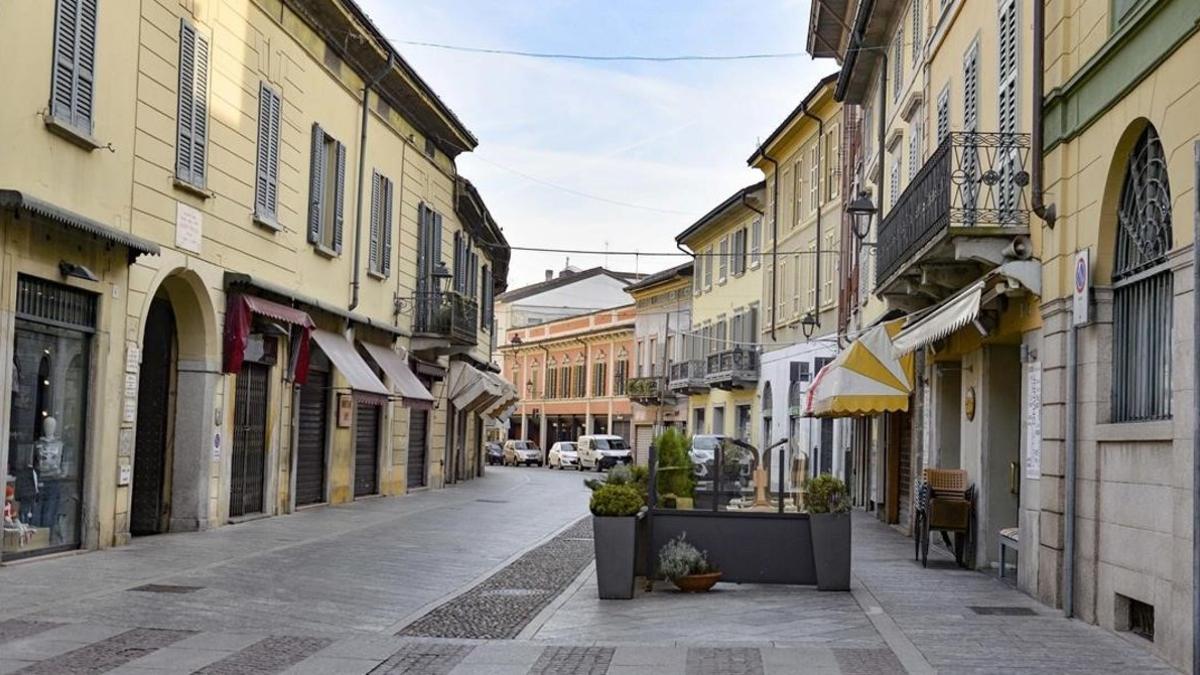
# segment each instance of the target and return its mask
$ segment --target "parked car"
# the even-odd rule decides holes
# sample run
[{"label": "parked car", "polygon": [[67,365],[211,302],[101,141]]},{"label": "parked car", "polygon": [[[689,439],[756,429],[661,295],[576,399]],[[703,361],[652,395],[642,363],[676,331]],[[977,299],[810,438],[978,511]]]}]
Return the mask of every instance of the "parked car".
[{"label": "parked car", "polygon": [[553,444],[549,451],[547,461],[547,466],[552,469],[556,468],[561,470],[569,466],[580,469],[576,442],[565,441],[561,441]]},{"label": "parked car", "polygon": [[503,447],[498,443],[492,442],[485,443],[485,460],[487,465],[493,465],[502,464],[504,459]]},{"label": "parked car", "polygon": [[541,466],[543,462],[541,450],[534,441],[524,440],[510,440],[505,443],[503,454],[503,463],[507,465],[516,466],[524,464]]},{"label": "parked car", "polygon": [[726,438],[722,435],[697,434],[692,437],[692,445],[689,452],[694,468],[697,481],[708,481],[712,479],[716,450]]},{"label": "parked car", "polygon": [[621,436],[603,434],[605,435],[586,435],[579,437],[577,444],[577,450],[580,469],[589,468],[598,471],[610,468],[618,463],[629,465],[633,460],[631,448]]}]

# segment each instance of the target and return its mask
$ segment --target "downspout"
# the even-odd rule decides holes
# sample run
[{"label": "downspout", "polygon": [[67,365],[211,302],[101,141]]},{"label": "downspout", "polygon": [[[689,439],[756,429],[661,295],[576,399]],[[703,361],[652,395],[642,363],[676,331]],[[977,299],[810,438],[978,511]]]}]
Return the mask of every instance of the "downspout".
[{"label": "downspout", "polygon": [[814,283],[815,287],[815,307],[814,312],[818,329],[820,328],[821,306],[821,270],[822,252],[821,248],[822,242],[822,197],[820,187],[820,180],[824,173],[822,163],[822,152],[821,144],[824,138],[824,119],[810,112],[802,101],[801,106],[802,115],[818,122],[817,157],[818,194],[816,208],[816,243]]},{"label": "downspout", "polygon": [[761,155],[764,160],[769,162],[773,165],[772,184],[773,197],[772,202],[772,249],[771,254],[772,266],[769,314],[771,318],[770,335],[772,343],[776,340],[776,330],[777,316],[776,318],[778,275],[778,214],[779,194],[778,190],[779,162],[763,151]]},{"label": "downspout", "polygon": [[1044,39],[1045,11],[1044,2],[1034,2],[1033,19],[1033,58],[1032,135],[1032,208],[1036,215],[1052,229],[1056,221],[1056,205],[1045,203],[1044,186],[1044,155],[1043,151],[1044,139],[1044,69],[1045,52]]},{"label": "downspout", "polygon": [[369,93],[392,69],[394,65],[394,54],[389,49],[386,66],[375,75],[372,80],[364,85],[362,98],[360,132],[360,140],[358,152],[358,176],[352,286],[352,294],[348,310],[353,310],[358,306],[361,280],[361,241],[363,218],[363,194],[364,190],[369,113]]}]

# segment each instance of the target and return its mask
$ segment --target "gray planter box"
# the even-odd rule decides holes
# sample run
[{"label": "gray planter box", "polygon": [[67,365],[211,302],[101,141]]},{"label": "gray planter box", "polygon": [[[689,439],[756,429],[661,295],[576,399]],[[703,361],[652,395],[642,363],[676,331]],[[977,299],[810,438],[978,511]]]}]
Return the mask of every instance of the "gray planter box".
[{"label": "gray planter box", "polygon": [[851,561],[851,517],[849,513],[829,514],[810,514],[812,546],[818,590],[845,591],[850,590]]},{"label": "gray planter box", "polygon": [[634,593],[637,517],[603,517],[593,516],[594,540],[598,594],[600,599],[633,599]]}]

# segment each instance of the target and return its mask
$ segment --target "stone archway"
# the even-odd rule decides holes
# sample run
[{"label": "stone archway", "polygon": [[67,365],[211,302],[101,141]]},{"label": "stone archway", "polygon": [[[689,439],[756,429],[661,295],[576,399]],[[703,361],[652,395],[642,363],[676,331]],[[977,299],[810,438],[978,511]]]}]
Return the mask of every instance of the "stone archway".
[{"label": "stone archway", "polygon": [[177,269],[162,273],[152,292],[148,293],[141,314],[139,381],[137,419],[134,429],[133,476],[129,519],[131,535],[206,529],[210,520],[209,489],[214,443],[214,395],[220,376],[219,351],[216,312],[203,280],[193,270]]}]

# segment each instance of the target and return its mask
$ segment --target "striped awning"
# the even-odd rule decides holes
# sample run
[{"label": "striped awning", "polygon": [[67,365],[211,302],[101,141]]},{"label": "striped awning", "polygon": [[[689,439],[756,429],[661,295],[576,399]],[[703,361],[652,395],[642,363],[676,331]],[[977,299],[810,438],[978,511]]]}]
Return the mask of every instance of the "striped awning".
[{"label": "striped awning", "polygon": [[838,417],[861,416],[908,410],[914,378],[913,356],[909,354],[901,357],[895,355],[892,340],[900,331],[905,319],[897,319],[869,329],[817,374],[806,395],[804,413],[811,417]]},{"label": "striped awning", "polygon": [[979,315],[985,280],[980,280],[945,301],[931,312],[903,329],[893,340],[894,355],[900,357],[944,338],[975,320]]}]

